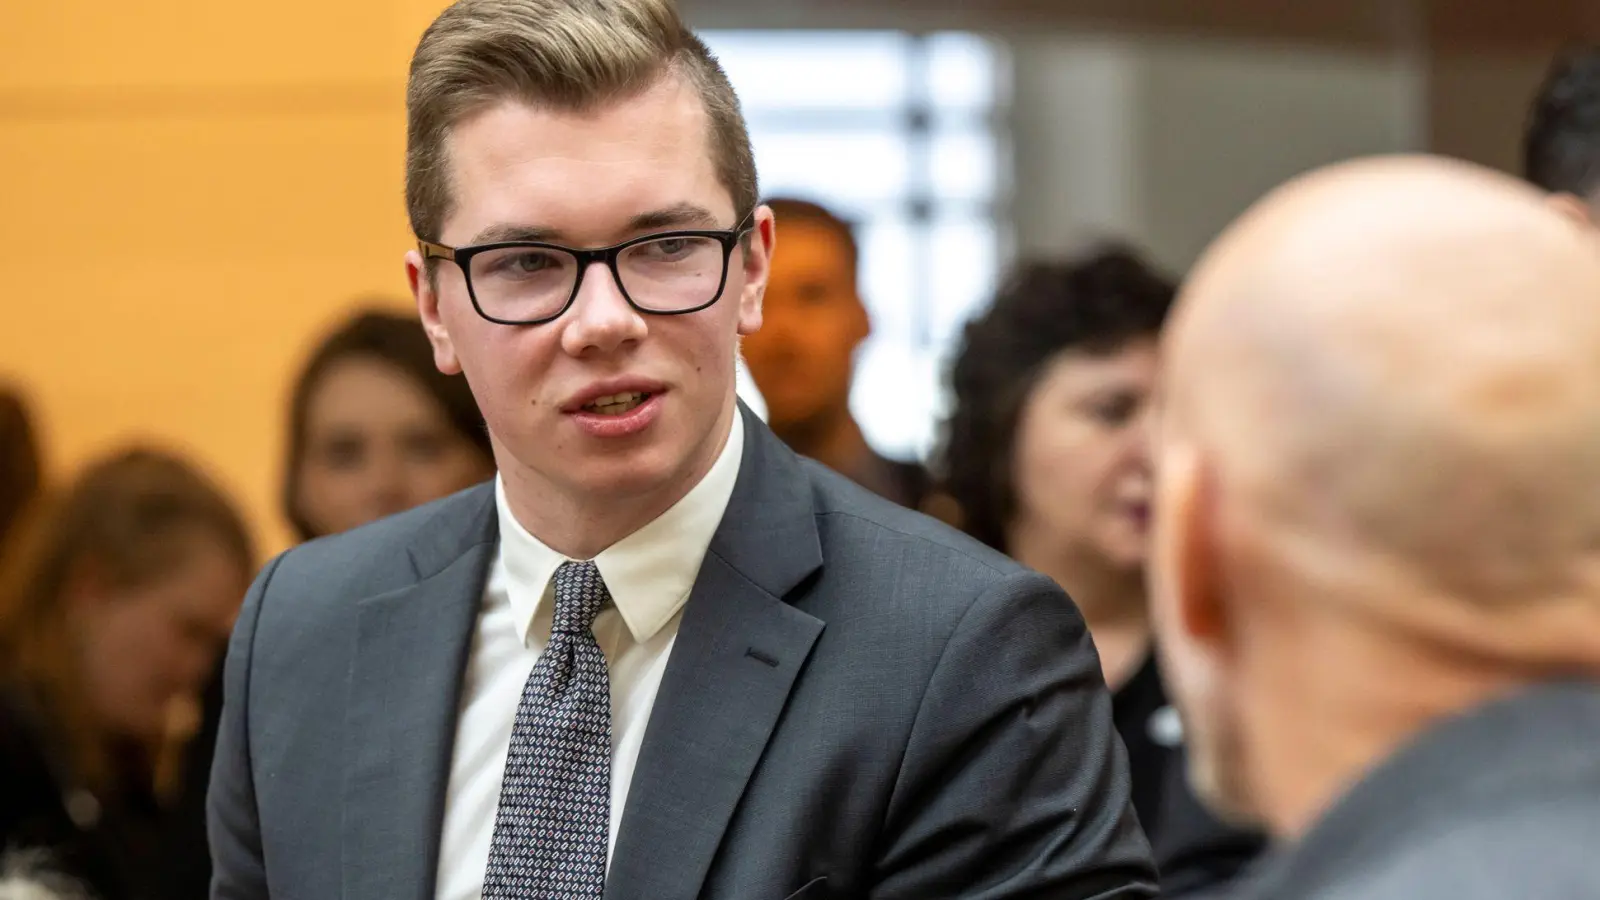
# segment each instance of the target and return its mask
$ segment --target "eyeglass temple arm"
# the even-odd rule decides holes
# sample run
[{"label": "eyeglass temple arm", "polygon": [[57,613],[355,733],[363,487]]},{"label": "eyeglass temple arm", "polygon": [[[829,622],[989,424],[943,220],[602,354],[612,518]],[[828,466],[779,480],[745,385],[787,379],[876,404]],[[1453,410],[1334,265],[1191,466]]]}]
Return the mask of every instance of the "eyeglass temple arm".
[{"label": "eyeglass temple arm", "polygon": [[456,252],[454,248],[424,240],[419,239],[418,245],[424,259],[443,259],[454,261]]}]

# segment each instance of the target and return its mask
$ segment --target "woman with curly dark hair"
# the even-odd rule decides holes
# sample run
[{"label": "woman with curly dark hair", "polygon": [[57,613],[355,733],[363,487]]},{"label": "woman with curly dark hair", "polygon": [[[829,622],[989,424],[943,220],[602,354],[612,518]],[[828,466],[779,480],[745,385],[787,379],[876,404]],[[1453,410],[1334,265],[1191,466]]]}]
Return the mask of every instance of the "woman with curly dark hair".
[{"label": "woman with curly dark hair", "polygon": [[1231,877],[1260,847],[1256,836],[1232,831],[1206,816],[1184,784],[1181,725],[1166,699],[1152,648],[1143,574],[1151,490],[1144,427],[1157,370],[1157,340],[1176,287],[1128,248],[1113,246],[1074,261],[1024,263],[1006,280],[991,307],[968,325],[952,371],[953,403],[938,461],[956,522],[971,535],[1056,580],[1070,594],[1090,627],[1113,698],[1115,723],[1129,753],[1135,809],[1163,865],[1164,895],[1213,886]]}]

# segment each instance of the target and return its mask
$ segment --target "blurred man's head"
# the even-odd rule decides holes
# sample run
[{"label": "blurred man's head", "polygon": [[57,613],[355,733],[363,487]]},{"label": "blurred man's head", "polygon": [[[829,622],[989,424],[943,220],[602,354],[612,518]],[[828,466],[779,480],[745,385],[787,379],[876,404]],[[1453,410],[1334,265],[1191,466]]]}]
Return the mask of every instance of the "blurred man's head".
[{"label": "blurred man's head", "polygon": [[825,208],[806,201],[776,197],[766,203],[775,215],[780,247],[774,254],[763,309],[762,330],[743,339],[743,353],[753,378],[767,404],[769,421],[780,433],[824,429],[848,414],[854,352],[870,331],[868,317],[858,292],[858,247],[852,225]]},{"label": "blurred man's head", "polygon": [[1549,192],[1558,208],[1574,217],[1600,222],[1600,46],[1569,51],[1556,60],[1537,93],[1529,119],[1523,145],[1523,175],[1531,182]]},{"label": "blurred man's head", "polygon": [[1165,338],[1156,444],[1158,483],[1151,571],[1159,647],[1186,720],[1197,786],[1215,805],[1293,836],[1334,797],[1339,787],[1427,724],[1518,685],[1558,674],[1600,673],[1600,370],[1600,246],[1524,184],[1463,163],[1405,157],[1356,161],[1313,173],[1270,193],[1209,248],[1185,287]]}]

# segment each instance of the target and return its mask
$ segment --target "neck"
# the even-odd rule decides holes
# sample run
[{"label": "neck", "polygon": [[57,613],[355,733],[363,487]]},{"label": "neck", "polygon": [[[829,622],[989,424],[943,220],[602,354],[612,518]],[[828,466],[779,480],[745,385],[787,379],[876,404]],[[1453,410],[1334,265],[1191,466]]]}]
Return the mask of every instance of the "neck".
[{"label": "neck", "polygon": [[[1294,678],[1258,672],[1240,680],[1259,687],[1237,698],[1245,722],[1240,770],[1246,775],[1249,806],[1278,839],[1297,840],[1348,790],[1376,766],[1443,719],[1469,711],[1532,681],[1493,663],[1450,658],[1437,650],[1347,630],[1312,642],[1296,641],[1272,651],[1279,661],[1278,672],[1296,672]],[[1317,667],[1313,677],[1306,677],[1308,665]]]},{"label": "neck", "polygon": [[1118,567],[1085,553],[1062,552],[1057,543],[1047,547],[1043,541],[1021,533],[1008,537],[1008,550],[1017,561],[1051,578],[1066,591],[1084,617],[1101,660],[1104,678],[1110,688],[1115,691],[1134,674],[1148,653],[1151,627],[1149,619],[1144,578],[1139,568]]},{"label": "neck", "polygon": [[1050,577],[1068,593],[1092,629],[1103,628],[1148,627],[1148,617],[1144,577],[1140,567],[1115,566],[1095,554],[1060,549],[1060,543],[1020,531],[1007,535],[1007,552],[1021,564]]},{"label": "neck", "polygon": [[872,452],[858,424],[849,412],[848,404],[837,405],[825,412],[805,420],[772,423],[773,432],[798,454],[811,458],[836,471],[847,474],[853,473],[859,465],[861,459]]},{"label": "neck", "polygon": [[[718,422],[691,453],[690,461],[656,487],[629,493],[602,493],[565,489],[518,465],[501,465],[501,475],[510,511],[523,528],[551,549],[572,559],[587,560],[656,519],[687,495],[710,471],[730,437],[733,416],[740,414],[731,399]],[[509,457],[497,448],[497,459]]]}]

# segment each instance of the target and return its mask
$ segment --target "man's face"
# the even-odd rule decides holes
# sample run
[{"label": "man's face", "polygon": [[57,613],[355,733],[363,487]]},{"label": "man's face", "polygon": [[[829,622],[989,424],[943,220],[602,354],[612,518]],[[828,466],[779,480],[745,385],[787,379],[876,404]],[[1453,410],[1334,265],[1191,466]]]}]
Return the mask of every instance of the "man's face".
[{"label": "man's face", "polygon": [[776,427],[812,421],[820,416],[848,408],[853,352],[868,333],[868,319],[857,292],[855,269],[844,237],[824,224],[806,220],[778,222],[782,241],[772,260],[771,275],[763,309],[764,322],[761,331],[744,340],[743,351],[752,376],[768,406],[768,418]]},{"label": "man's face", "polygon": [[[707,309],[683,315],[646,315],[630,307],[608,268],[598,263],[584,272],[581,291],[567,312],[545,325],[517,326],[492,323],[475,313],[460,269],[441,262],[432,286],[415,251],[406,257],[414,291],[441,371],[464,371],[491,431],[501,472],[537,491],[552,492],[571,502],[667,493],[691,483],[710,467],[733,415],[737,337],[759,329],[772,233],[770,211],[760,209],[748,244],[734,248],[722,297]],[[608,246],[641,235],[680,229],[731,229],[750,211],[737,209],[712,167],[707,114],[692,87],[670,77],[638,96],[580,115],[505,101],[463,121],[452,132],[449,149],[454,206],[442,225],[441,244],[466,247],[516,234],[577,248]],[[596,408],[589,400],[627,394],[624,402]]]}]

